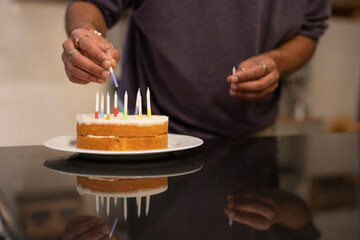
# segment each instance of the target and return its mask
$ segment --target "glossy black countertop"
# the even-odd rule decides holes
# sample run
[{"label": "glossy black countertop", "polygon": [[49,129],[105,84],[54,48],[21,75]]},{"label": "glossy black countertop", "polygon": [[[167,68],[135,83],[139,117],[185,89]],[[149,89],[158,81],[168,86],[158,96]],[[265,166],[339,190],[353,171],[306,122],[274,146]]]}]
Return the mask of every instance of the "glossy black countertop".
[{"label": "glossy black countertop", "polygon": [[[360,134],[325,134],[318,135],[233,139],[219,139],[207,141],[201,146],[195,149],[176,152],[160,159],[137,160],[91,159],[81,156],[53,150],[40,146],[0,147],[0,187],[2,194],[1,207],[3,222],[14,236],[19,236],[19,232],[25,233],[28,239],[60,239],[60,233],[68,219],[78,215],[89,215],[106,218],[108,225],[112,224],[115,218],[119,220],[114,232],[118,239],[327,239],[360,239],[359,188]],[[135,198],[129,198],[127,202],[127,218],[125,221],[122,199],[117,200],[118,204],[111,202],[108,217],[106,207],[100,205],[100,212],[95,212],[95,197],[86,195],[81,196],[76,190],[76,176],[114,176],[118,173],[118,177],[143,178],[168,176],[168,187],[166,191],[152,196],[148,215],[145,214],[145,198],[142,199],[142,210],[139,218]],[[62,215],[54,221],[52,206],[57,206]],[[61,199],[68,197],[73,203],[67,205]]]}]

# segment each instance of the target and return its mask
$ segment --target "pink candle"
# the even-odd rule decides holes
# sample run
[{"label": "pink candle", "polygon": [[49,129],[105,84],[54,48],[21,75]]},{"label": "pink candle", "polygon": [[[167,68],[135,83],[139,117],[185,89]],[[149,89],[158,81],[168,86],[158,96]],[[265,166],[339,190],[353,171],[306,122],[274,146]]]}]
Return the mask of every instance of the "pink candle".
[{"label": "pink candle", "polygon": [[115,90],[114,99],[114,117],[117,117],[117,104],[118,98],[117,93]]},{"label": "pink candle", "polygon": [[95,119],[98,119],[99,117],[99,95],[97,91],[96,95],[96,99],[95,114]]}]

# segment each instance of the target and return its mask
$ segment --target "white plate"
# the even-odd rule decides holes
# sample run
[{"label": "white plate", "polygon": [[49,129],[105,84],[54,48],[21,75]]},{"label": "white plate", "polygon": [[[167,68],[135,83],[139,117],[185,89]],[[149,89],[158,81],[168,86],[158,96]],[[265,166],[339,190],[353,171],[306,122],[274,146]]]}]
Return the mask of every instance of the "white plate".
[{"label": "white plate", "polygon": [[60,136],[52,138],[48,140],[43,143],[46,147],[57,150],[84,154],[105,155],[131,156],[135,156],[159,154],[168,153],[197,147],[203,144],[203,140],[199,138],[191,136],[176,134],[168,134],[168,148],[164,149],[153,150],[125,151],[111,151],[93,150],[81,149],[77,148],[76,143],[76,136]]}]

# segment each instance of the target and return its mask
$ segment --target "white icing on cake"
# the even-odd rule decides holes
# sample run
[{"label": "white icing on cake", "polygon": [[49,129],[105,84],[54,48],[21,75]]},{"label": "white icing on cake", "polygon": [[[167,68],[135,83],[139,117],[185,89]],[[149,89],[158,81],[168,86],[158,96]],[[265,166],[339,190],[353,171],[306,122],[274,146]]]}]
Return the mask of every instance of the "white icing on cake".
[{"label": "white icing on cake", "polygon": [[76,117],[77,123],[81,125],[82,124],[90,125],[91,124],[103,124],[126,125],[130,124],[139,125],[139,124],[143,125],[147,125],[162,124],[166,122],[168,122],[168,117],[164,115],[152,115],[150,118],[146,115],[142,114],[142,119],[138,119],[138,117],[134,115],[128,115],[128,119],[123,119],[123,114],[121,113],[120,112],[116,118],[112,113],[109,120],[106,119],[106,114],[103,114],[105,118],[101,118],[95,119],[95,114],[93,113],[89,113],[91,114],[77,114]]},{"label": "white icing on cake", "polygon": [[168,186],[158,187],[154,189],[141,189],[133,192],[119,193],[112,193],[98,192],[87,189],[82,188],[81,186],[77,185],[77,189],[78,191],[81,195],[86,194],[88,194],[101,197],[108,197],[123,198],[140,197],[153,195],[161,193],[167,190]]}]

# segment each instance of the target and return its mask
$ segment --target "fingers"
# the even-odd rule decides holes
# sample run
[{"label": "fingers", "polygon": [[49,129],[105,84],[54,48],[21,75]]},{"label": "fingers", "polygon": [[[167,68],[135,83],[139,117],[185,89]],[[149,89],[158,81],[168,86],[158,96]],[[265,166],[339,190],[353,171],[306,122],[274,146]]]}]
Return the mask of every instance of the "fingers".
[{"label": "fingers", "polygon": [[269,72],[267,75],[264,67],[260,65],[243,71],[238,71],[236,74],[229,76],[227,80],[230,84],[230,88],[229,93],[232,96],[251,101],[254,101],[262,99],[276,90],[278,86],[278,82],[279,76],[277,71]]},{"label": "fingers", "polygon": [[264,230],[268,229],[275,220],[276,216],[275,202],[269,194],[260,191],[254,190],[245,190],[232,194],[228,195],[228,205],[225,209],[225,212],[228,216],[230,218],[237,222],[245,224],[257,229]]},{"label": "fingers", "polygon": [[75,83],[79,83],[83,84],[83,82],[95,82],[102,83],[106,81],[106,79],[110,77],[110,72],[91,60],[85,56],[79,51],[74,52],[69,58],[68,51],[75,48],[73,41],[69,39],[63,43],[63,47],[64,51],[63,50],[62,58],[65,68],[65,70],[70,80]]},{"label": "fingers", "polygon": [[66,226],[66,231],[63,239],[67,240],[74,239],[80,240],[84,239],[92,239],[96,240],[105,238],[106,239],[110,239],[108,236],[110,232],[109,228],[106,224],[106,222],[104,219],[88,218],[89,219],[84,218],[80,218],[78,219],[74,219],[69,221]]},{"label": "fingers", "polygon": [[238,210],[230,209],[225,209],[225,213],[232,219],[237,222],[247,225],[255,229],[262,230],[266,230],[270,228],[271,226],[271,221],[260,215],[255,214],[250,212],[246,212]]},{"label": "fingers", "polygon": [[234,86],[232,83],[231,86],[229,93],[231,96],[240,98],[246,100],[251,101],[255,101],[263,99],[267,96],[274,92],[277,88],[278,86],[278,82],[274,82],[273,84],[266,88],[262,90],[257,91],[253,91],[241,88],[238,86]]},{"label": "fingers", "polygon": [[89,31],[85,31],[82,29],[76,29],[71,33],[71,37],[72,39],[81,38],[78,42],[78,48],[90,58],[100,64],[103,68],[108,69],[111,65],[110,59],[108,57],[101,47],[99,47],[99,44],[96,44],[95,38],[93,38]]},{"label": "fingers", "polygon": [[115,48],[108,48],[105,52],[109,58],[110,60],[111,58],[111,65],[114,69],[116,67],[117,63],[120,59],[120,52]]},{"label": "fingers", "polygon": [[95,219],[95,217],[86,215],[80,215],[82,216],[78,216],[74,217],[67,221],[66,225],[66,229],[72,228],[72,227],[81,223],[89,221]]},{"label": "fingers", "polygon": [[237,83],[255,80],[257,80],[261,78],[269,72],[266,72],[263,66],[261,65],[256,65],[249,68],[242,68],[245,70],[241,71],[237,71],[235,74],[228,77],[228,82],[231,83]]},{"label": "fingers", "polygon": [[[75,29],[72,33],[70,38],[63,42],[63,49],[62,58],[67,76],[71,82],[81,84],[86,84],[90,82],[104,83],[110,76],[109,66],[115,68],[120,58],[120,54],[118,50],[114,48],[108,48],[112,45],[100,36],[96,35],[89,31],[84,29]],[[69,57],[69,50],[78,49],[78,51],[74,52]],[[77,46],[74,45],[76,41]]]},{"label": "fingers", "polygon": [[278,86],[279,76],[278,68],[274,60],[267,56],[263,55],[259,55],[248,59],[240,63],[238,68],[239,70],[234,74],[227,77],[227,81],[230,85],[229,94],[234,97],[240,98],[245,100],[254,101],[260,100],[271,94],[276,90]]}]

